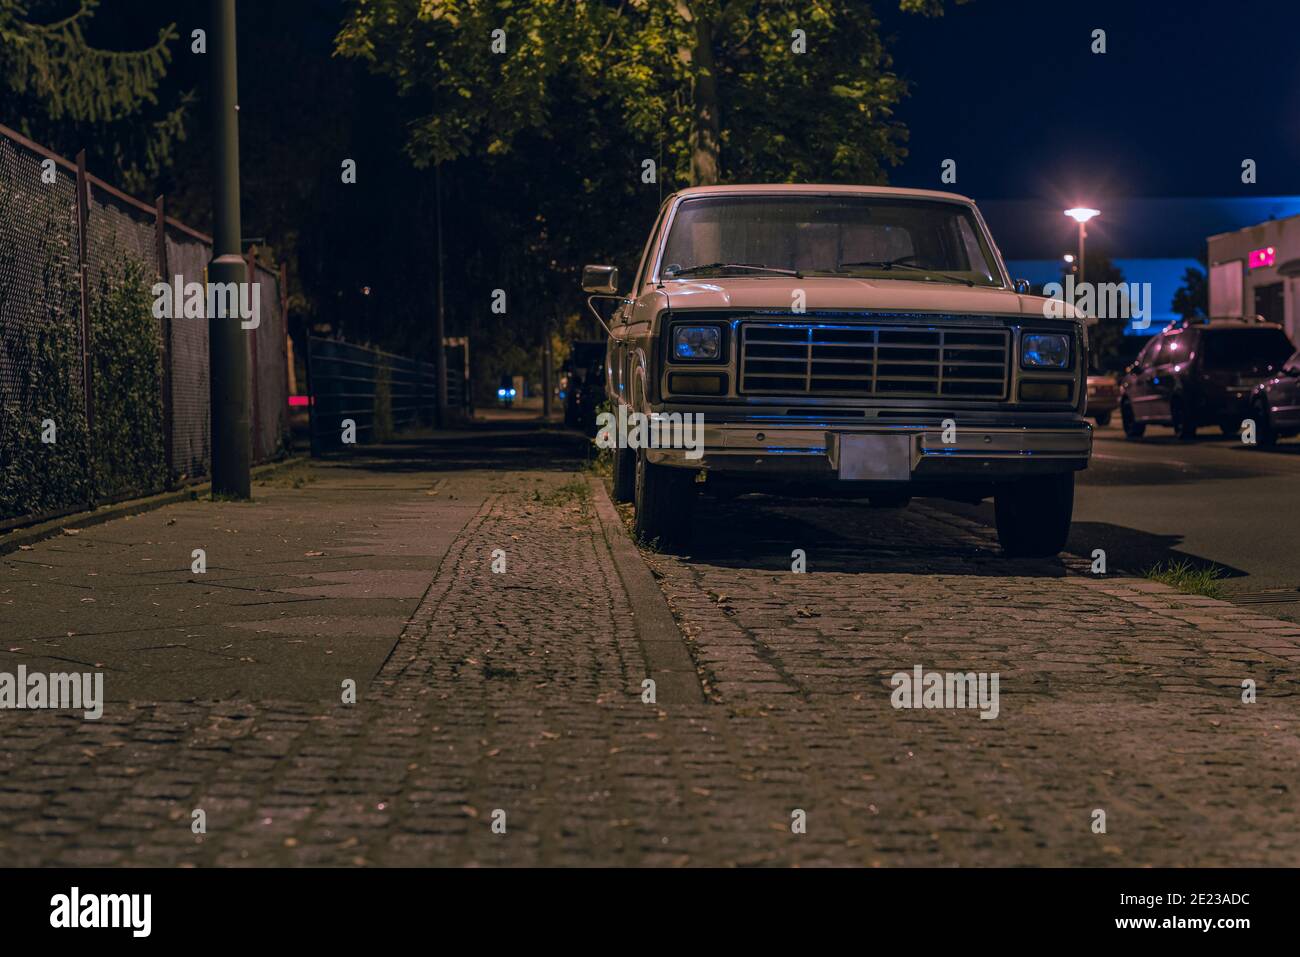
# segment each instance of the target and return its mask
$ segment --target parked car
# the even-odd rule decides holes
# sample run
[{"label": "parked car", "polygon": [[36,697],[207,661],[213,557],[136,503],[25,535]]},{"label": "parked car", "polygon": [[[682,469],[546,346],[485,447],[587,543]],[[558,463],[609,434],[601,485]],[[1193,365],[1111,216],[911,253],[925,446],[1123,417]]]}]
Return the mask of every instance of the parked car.
[{"label": "parked car", "polygon": [[1256,422],[1256,445],[1265,448],[1275,445],[1278,439],[1300,434],[1300,352],[1295,352],[1283,365],[1278,374],[1260,384],[1253,394],[1248,416]]},{"label": "parked car", "polygon": [[565,424],[594,434],[597,408],[604,399],[606,342],[602,341],[573,341],[564,370],[568,379],[564,397]]},{"label": "parked car", "polygon": [[1114,411],[1119,405],[1119,384],[1116,376],[1110,373],[1090,372],[1087,378],[1086,391],[1086,415],[1092,418],[1100,426],[1107,426],[1111,420]]},{"label": "parked car", "polygon": [[1130,440],[1142,437],[1148,424],[1170,425],[1181,440],[1192,440],[1201,426],[1218,426],[1225,435],[1235,434],[1250,410],[1251,398],[1259,385],[1276,375],[1295,349],[1280,325],[1256,320],[1220,319],[1176,325],[1151,338],[1121,380],[1120,411],[1125,434]]},{"label": "parked car", "polygon": [[701,186],[666,198],[628,289],[622,293],[614,266],[586,266],[582,288],[618,303],[606,325],[609,335],[607,396],[621,415],[702,415],[704,420],[702,458],[680,448],[618,446],[614,453],[614,496],[635,503],[635,528],[642,538],[677,546],[689,540],[697,490],[721,485],[724,490],[844,491],[883,506],[904,506],[913,495],[943,496],[970,502],[993,496],[999,540],[1007,555],[1054,555],[1065,545],[1071,521],[1075,472],[1088,466],[1092,427],[1084,420],[1086,331],[1070,305],[1028,295],[1028,283],[1012,281],[973,201],[951,193],[858,186]]}]

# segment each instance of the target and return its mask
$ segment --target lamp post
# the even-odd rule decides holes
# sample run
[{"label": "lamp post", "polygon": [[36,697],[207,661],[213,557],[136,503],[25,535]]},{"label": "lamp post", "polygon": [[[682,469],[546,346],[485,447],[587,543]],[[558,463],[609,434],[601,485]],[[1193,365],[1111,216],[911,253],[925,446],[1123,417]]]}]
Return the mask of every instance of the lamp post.
[{"label": "lamp post", "polygon": [[[235,0],[211,0],[214,47],[211,58],[213,68],[214,180],[213,258],[208,269],[209,284],[242,283],[250,280],[240,248],[240,214]],[[225,495],[246,499],[250,497],[250,473],[251,451],[248,344],[237,316],[209,316],[209,346],[212,478],[212,496]]]},{"label": "lamp post", "polygon": [[1089,208],[1077,207],[1065,210],[1064,214],[1072,218],[1078,223],[1079,235],[1078,270],[1078,280],[1081,285],[1085,281],[1084,268],[1084,261],[1086,230],[1086,223],[1092,218],[1100,214],[1100,210]]}]

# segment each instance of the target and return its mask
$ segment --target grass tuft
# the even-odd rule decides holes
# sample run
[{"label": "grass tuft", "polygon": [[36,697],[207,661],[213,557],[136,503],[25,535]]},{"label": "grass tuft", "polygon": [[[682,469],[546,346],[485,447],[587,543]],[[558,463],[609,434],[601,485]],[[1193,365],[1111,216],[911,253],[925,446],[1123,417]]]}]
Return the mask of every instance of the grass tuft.
[{"label": "grass tuft", "polygon": [[578,478],[546,491],[534,490],[531,495],[531,500],[549,506],[560,506],[586,503],[590,497],[592,491],[585,480]]},{"label": "grass tuft", "polygon": [[1200,595],[1221,600],[1226,594],[1220,582],[1225,575],[1224,570],[1215,565],[1201,566],[1194,565],[1188,560],[1184,559],[1176,562],[1158,563],[1147,570],[1144,574],[1147,579],[1168,585],[1183,593]]}]

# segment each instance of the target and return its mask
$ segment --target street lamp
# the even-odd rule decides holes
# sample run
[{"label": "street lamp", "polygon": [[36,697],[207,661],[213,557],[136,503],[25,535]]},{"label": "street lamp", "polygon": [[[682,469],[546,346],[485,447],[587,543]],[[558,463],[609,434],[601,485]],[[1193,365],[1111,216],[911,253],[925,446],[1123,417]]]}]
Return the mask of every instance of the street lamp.
[{"label": "street lamp", "polygon": [[1074,219],[1078,223],[1079,234],[1078,273],[1079,282],[1083,283],[1085,279],[1084,272],[1084,256],[1086,233],[1086,222],[1101,212],[1097,209],[1077,207],[1065,210],[1064,214]]}]

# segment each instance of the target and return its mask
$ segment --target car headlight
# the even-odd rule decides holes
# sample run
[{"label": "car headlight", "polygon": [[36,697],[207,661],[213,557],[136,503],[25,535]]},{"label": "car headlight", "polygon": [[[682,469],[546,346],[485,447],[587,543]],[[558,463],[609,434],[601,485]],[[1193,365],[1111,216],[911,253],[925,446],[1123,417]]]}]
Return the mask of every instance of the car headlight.
[{"label": "car headlight", "polygon": [[1070,336],[1063,334],[1027,333],[1021,337],[1021,364],[1024,369],[1067,369],[1070,364]]},{"label": "car headlight", "polygon": [[721,353],[721,328],[717,326],[692,326],[680,325],[673,328],[673,358],[680,360],[717,360]]}]

